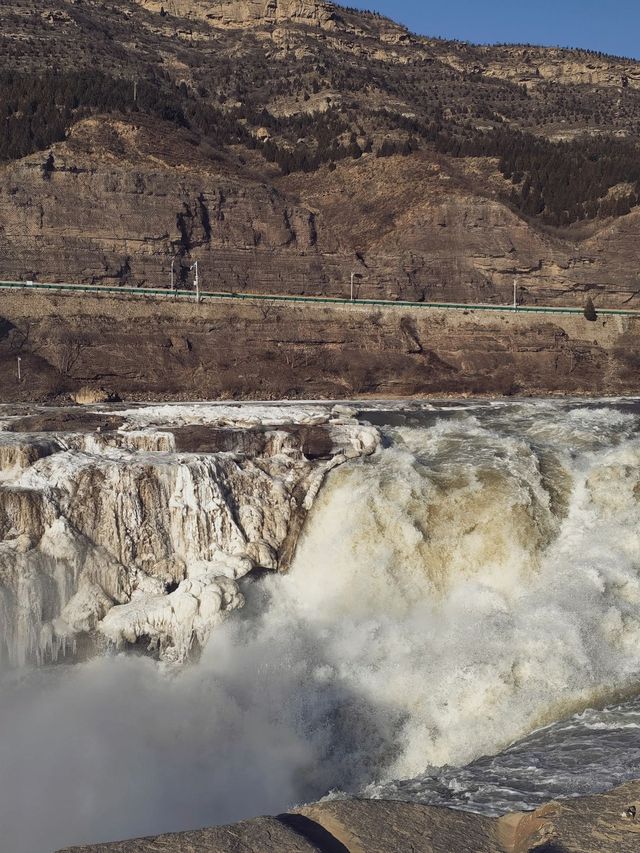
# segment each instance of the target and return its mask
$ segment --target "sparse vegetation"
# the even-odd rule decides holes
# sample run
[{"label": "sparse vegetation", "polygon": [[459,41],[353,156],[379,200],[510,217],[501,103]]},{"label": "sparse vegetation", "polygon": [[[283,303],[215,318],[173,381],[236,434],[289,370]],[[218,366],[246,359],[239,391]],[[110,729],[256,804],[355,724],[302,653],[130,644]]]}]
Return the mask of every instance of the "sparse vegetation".
[{"label": "sparse vegetation", "polygon": [[[640,153],[636,144],[627,140],[608,137],[583,137],[572,142],[556,142],[505,128],[474,136],[458,137],[442,132],[435,141],[439,150],[454,156],[486,156],[499,158],[500,172],[514,184],[508,198],[512,205],[524,214],[542,219],[549,224],[563,226],[582,219],[624,215],[640,202]],[[628,190],[612,196],[609,191],[614,187],[627,185]]]},{"label": "sparse vegetation", "polygon": [[[427,52],[408,45],[401,62],[372,51],[335,51],[330,38],[316,39],[312,32],[300,28],[283,58],[270,41],[248,30],[239,35],[212,32],[207,24],[192,21],[188,30],[162,7],[157,28],[139,27],[137,17],[115,4],[73,5],[68,10],[68,24],[53,24],[46,16],[23,16],[9,4],[0,11],[4,34],[0,34],[0,162],[43,151],[43,179],[50,179],[56,162],[48,158],[51,146],[62,140],[76,121],[93,114],[146,115],[189,131],[213,149],[241,145],[243,162],[257,150],[283,174],[312,171],[369,154],[382,158],[434,150],[438,156],[495,158],[509,186],[503,197],[518,213],[560,228],[582,220],[625,215],[640,202],[640,92],[627,72],[630,60],[574,49],[549,51],[529,45],[478,48],[465,43],[431,39]],[[619,75],[619,87],[543,78],[541,60],[561,61],[561,57],[585,66],[595,61],[611,64],[610,78]],[[347,27],[356,14],[373,34],[380,15],[337,6],[334,20],[354,46],[358,39]],[[515,81],[494,71],[517,62],[520,71]],[[553,141],[566,133],[569,141]],[[259,128],[269,132],[258,139]]]},{"label": "sparse vegetation", "polygon": [[597,316],[594,305],[592,299],[588,297],[585,303],[584,310],[584,316],[587,321],[593,322],[597,320]]}]

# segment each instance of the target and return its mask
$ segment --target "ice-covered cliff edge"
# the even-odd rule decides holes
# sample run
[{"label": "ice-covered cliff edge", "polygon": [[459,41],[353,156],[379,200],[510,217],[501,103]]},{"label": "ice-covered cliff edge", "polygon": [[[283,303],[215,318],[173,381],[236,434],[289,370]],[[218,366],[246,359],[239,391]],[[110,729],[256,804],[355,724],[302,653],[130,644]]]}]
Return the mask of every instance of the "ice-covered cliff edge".
[{"label": "ice-covered cliff edge", "polygon": [[288,566],[302,523],[327,472],[347,459],[374,452],[379,441],[375,429],[359,424],[347,410],[317,407],[199,405],[143,407],[117,412],[64,410],[0,411],[0,654],[13,665],[56,658],[63,651],[74,650],[78,641],[124,644],[143,643],[166,660],[183,660],[194,646],[204,644],[214,626],[245,602],[238,581],[256,568],[280,571]]}]

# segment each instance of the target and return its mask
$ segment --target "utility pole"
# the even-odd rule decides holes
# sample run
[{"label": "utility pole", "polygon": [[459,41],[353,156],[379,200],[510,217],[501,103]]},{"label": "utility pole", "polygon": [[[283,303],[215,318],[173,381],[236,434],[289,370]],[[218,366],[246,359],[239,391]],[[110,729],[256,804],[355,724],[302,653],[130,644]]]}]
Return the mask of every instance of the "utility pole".
[{"label": "utility pole", "polygon": [[175,278],[174,271],[175,257],[172,258],[171,267],[171,291],[174,292],[175,290]]},{"label": "utility pole", "polygon": [[513,309],[516,310],[518,305],[517,300],[517,279],[514,279],[513,286]]},{"label": "utility pole", "polygon": [[17,377],[19,384],[21,381],[21,357],[17,356]]},{"label": "utility pole", "polygon": [[196,302],[200,302],[199,276],[198,273],[198,261],[195,261],[190,269],[195,270],[194,281],[196,292]]},{"label": "utility pole", "polygon": [[137,79],[135,80],[134,81],[133,96],[134,102],[138,103],[137,102],[137,93],[138,83]]},{"label": "utility pole", "polygon": [[350,288],[350,298],[351,302],[355,301],[354,285],[355,279],[363,279],[363,274],[351,271]]}]

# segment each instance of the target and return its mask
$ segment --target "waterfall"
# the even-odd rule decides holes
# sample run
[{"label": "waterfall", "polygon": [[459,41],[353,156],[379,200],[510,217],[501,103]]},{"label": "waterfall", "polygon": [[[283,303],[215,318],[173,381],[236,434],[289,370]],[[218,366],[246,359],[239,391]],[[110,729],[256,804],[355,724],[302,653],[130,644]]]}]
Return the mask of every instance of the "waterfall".
[{"label": "waterfall", "polygon": [[[50,617],[54,632],[89,579],[109,600],[87,622],[116,653],[62,666],[7,670],[0,682],[0,822],[15,853],[36,853],[66,844],[174,830],[280,811],[298,801],[350,793],[443,802],[490,811],[595,789],[638,773],[631,760],[613,762],[608,749],[627,750],[626,729],[637,731],[640,657],[640,408],[636,400],[436,404],[423,403],[367,404],[355,419],[338,416],[333,428],[340,461],[327,475],[327,460],[312,463],[297,450],[261,457],[233,454],[184,454],[176,450],[70,447],[15,466],[8,483],[12,499],[3,502],[5,542],[17,564],[50,583],[51,601],[34,586],[20,607],[36,607],[40,626]],[[292,521],[291,501],[310,506],[288,572],[275,572]],[[171,415],[160,407],[123,414],[135,431],[167,430]],[[129,652],[153,632],[164,663]],[[194,642],[202,649],[197,663],[166,667]],[[59,778],[81,793],[83,809],[74,808],[71,830],[69,787],[50,785]],[[6,637],[13,599],[4,594],[0,614]],[[322,420],[327,411],[302,407],[296,416]],[[170,599],[178,593],[198,601],[182,609]],[[178,415],[185,421],[215,417],[195,410]],[[19,489],[41,496],[25,505]],[[607,732],[607,751],[597,747],[601,732]],[[253,408],[239,409],[248,424]],[[36,802],[39,821],[28,820]]]}]

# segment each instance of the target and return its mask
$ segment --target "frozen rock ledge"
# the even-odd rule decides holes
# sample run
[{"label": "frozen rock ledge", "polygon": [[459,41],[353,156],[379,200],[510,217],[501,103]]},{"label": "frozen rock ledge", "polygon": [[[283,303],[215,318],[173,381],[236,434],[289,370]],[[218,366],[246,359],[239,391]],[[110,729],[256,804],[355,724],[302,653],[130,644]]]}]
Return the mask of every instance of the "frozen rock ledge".
[{"label": "frozen rock ledge", "polygon": [[245,602],[238,582],[255,569],[286,571],[305,518],[329,470],[345,461],[373,453],[379,444],[376,429],[359,423],[349,408],[318,405],[204,405],[151,407],[18,410],[0,407],[0,656],[13,665],[56,659],[60,654],[86,653],[102,645],[125,646],[138,643],[168,662],[181,662],[196,648],[205,644],[212,629]]}]

